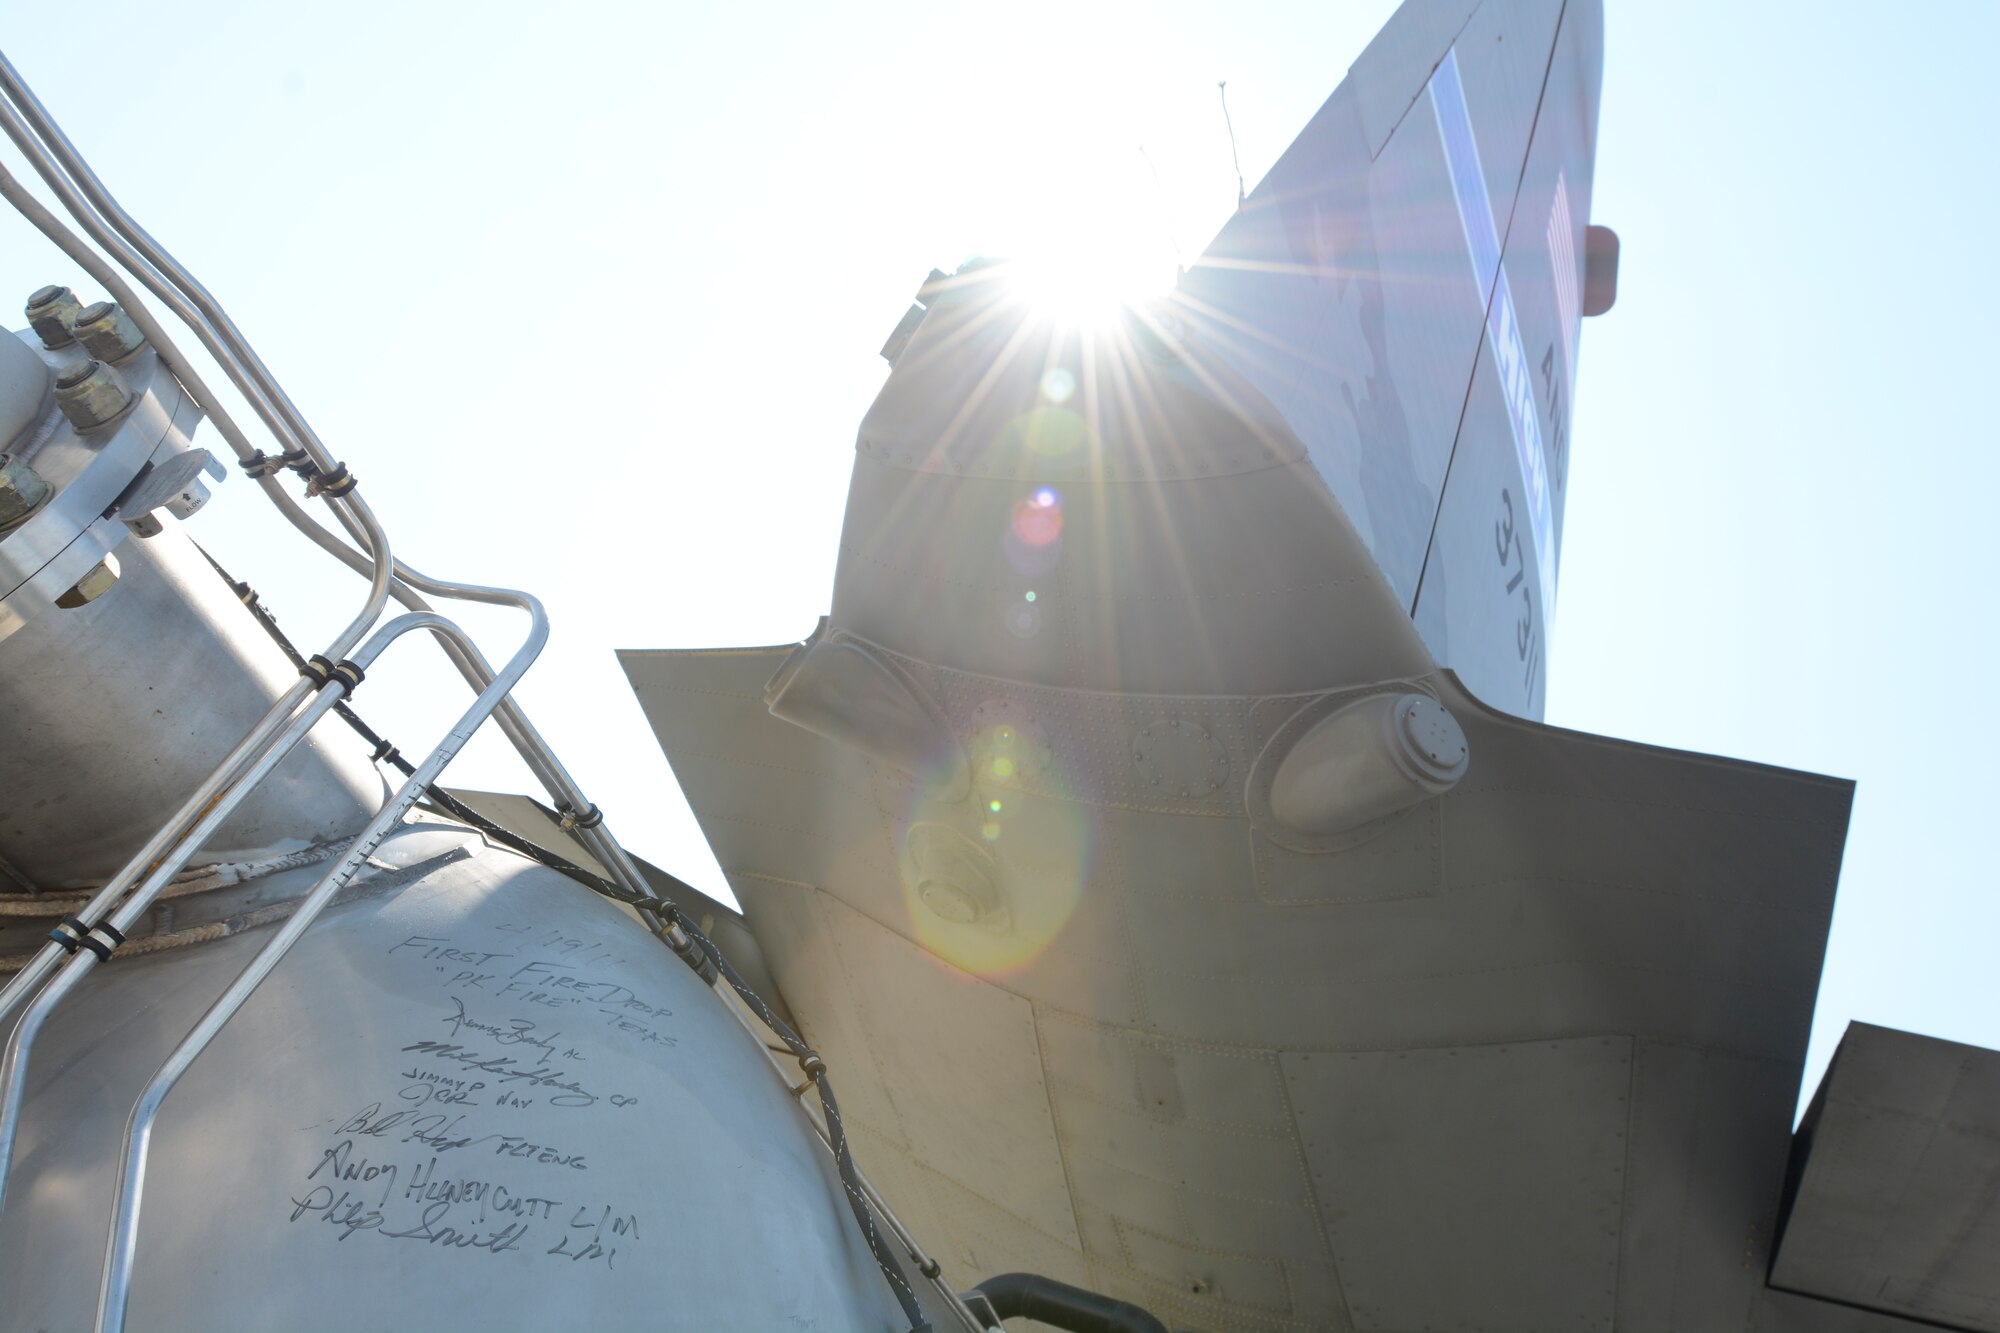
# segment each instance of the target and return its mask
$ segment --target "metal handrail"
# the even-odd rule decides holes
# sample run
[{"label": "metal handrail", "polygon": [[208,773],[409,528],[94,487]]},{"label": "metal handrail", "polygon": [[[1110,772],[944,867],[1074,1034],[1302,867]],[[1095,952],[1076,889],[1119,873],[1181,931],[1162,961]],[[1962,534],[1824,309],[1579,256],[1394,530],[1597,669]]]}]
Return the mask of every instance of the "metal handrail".
[{"label": "metal handrail", "polygon": [[[277,438],[324,469],[335,466],[318,437],[214,297],[121,207],[14,68],[0,53],[0,125],[78,221],[193,330]],[[430,609],[412,590],[420,588],[440,597],[515,605],[522,594],[427,578],[393,558],[382,531],[357,493],[333,504],[336,517],[368,551],[352,553],[295,506],[268,476],[264,488],[290,520],[321,547],[379,581],[385,560],[395,580],[397,600],[417,612]],[[595,808],[512,699],[501,706],[501,727],[557,805],[584,816]],[[598,822],[578,828],[586,843],[619,881],[634,892],[649,894],[651,886],[616,839]],[[493,677],[476,652],[444,638],[447,655],[477,689]],[[698,962],[698,950],[677,925],[668,925],[667,942],[685,961]],[[210,415],[223,419],[205,385],[189,384],[190,392]],[[226,432],[243,461],[256,457],[237,431]]]},{"label": "metal handrail", "polygon": [[[377,633],[429,628],[459,671],[481,694],[461,727],[492,714],[558,807],[576,819],[573,829],[622,886],[644,898],[653,888],[549,746],[508,694],[526,662],[503,685],[468,638],[430,611],[416,589],[441,597],[528,608],[546,638],[546,620],[530,594],[430,579],[394,558],[382,527],[357,493],[324,496],[338,521],[366,551],[356,551],[317,523],[267,471],[255,475],[260,487],[289,522],[315,544],[372,581],[368,609],[334,645],[344,650],[379,619],[385,593],[412,610]],[[122,209],[6,58],[0,53],[0,125],[85,230],[170,308],[205,346],[276,439],[325,474],[337,466],[301,414],[212,295]],[[174,859],[173,872],[156,874],[120,907],[117,919],[131,924],[248,790],[348,691],[338,680],[325,687],[270,751],[248,760],[286,714],[275,707],[148,846]],[[112,268],[0,170],[0,192],[119,300],[246,465],[260,457],[185,356]],[[60,946],[50,945],[0,995],[0,1019],[48,974],[62,967],[10,1038],[0,1080],[0,1194],[4,1187],[18,1121],[26,1049],[50,1010],[95,966],[95,956],[62,960]],[[866,1177],[854,1170],[868,1201],[968,1330],[981,1325]],[[754,1039],[755,1033],[723,987],[713,987],[714,967],[678,923],[668,921],[660,933],[672,949],[700,972]],[[385,835],[427,784],[425,761],[355,843]],[[325,903],[301,907],[267,951],[276,959]],[[92,915],[109,904],[146,868],[129,866],[92,901]],[[433,755],[439,771],[463,742],[456,728]],[[356,867],[336,868],[305,900],[312,905],[329,883],[351,877]],[[189,827],[186,821],[225,788],[212,813]],[[110,1324],[101,1300],[100,1326],[121,1326],[123,1291]],[[104,1279],[109,1293],[117,1238],[115,1232]],[[162,1099],[181,1071],[175,1069],[157,1093]],[[826,1128],[806,1109],[808,1121],[824,1139]],[[296,708],[303,682],[285,695]],[[190,1064],[212,1032],[185,1057]]]},{"label": "metal handrail", "polygon": [[[52,133],[60,148],[52,154],[6,97],[0,97],[0,126],[84,229],[183,319],[220,364],[276,438],[326,471],[336,466],[281,391],[275,395],[289,415],[273,401],[271,380],[258,361],[253,371],[237,353],[248,349],[230,324],[226,339],[150,261],[97,214],[65,169],[103,191],[88,167],[60,135],[11,65],[0,54],[0,85],[23,104],[36,128]],[[366,536],[366,544],[378,568],[393,559],[384,531],[360,495],[351,491],[336,499],[336,509],[350,514]],[[343,656],[379,618],[379,609],[372,615],[357,618],[335,641],[339,651],[328,656]],[[170,271],[191,283],[184,270],[170,261]],[[375,582],[382,583],[386,575],[378,571]]]},{"label": "metal handrail", "polygon": [[[547,639],[547,619],[539,603],[527,596],[531,627],[522,645],[445,736],[373,818],[266,945],[236,977],[159,1068],[132,1108],[124,1137],[111,1230],[105,1254],[97,1318],[100,1331],[123,1330],[142,1202],[146,1160],[157,1112],[176,1083],[397,824],[480,725],[493,712],[539,654]],[[410,613],[388,622],[358,650],[355,660],[365,667],[398,636],[421,627],[470,645],[457,625],[433,613]],[[337,681],[321,693],[336,703],[342,691]]]},{"label": "metal handrail", "polygon": [[194,331],[278,439],[301,451],[321,470],[336,466],[330,454],[214,297],[121,207],[8,60],[0,52],[0,125],[78,221]]},{"label": "metal handrail", "polygon": [[[336,680],[321,690],[255,758],[233,787],[216,797],[136,891],[119,901],[108,922],[122,935],[149,908],[159,893],[259,782],[269,774],[346,692],[345,684]],[[37,1038],[53,1010],[102,961],[93,950],[76,950],[66,954],[59,944],[45,944],[32,964],[43,977],[53,976],[41,987],[8,1036],[0,1065],[0,1203],[4,1203],[25,1092],[27,1067]],[[93,916],[103,900],[118,897],[116,880],[93,901]],[[285,695],[288,700],[311,683],[303,680]],[[237,750],[244,751],[257,734],[253,732]],[[175,826],[171,824],[156,836],[156,841]],[[148,863],[135,861],[143,874]],[[56,960],[45,963],[52,952]]]}]

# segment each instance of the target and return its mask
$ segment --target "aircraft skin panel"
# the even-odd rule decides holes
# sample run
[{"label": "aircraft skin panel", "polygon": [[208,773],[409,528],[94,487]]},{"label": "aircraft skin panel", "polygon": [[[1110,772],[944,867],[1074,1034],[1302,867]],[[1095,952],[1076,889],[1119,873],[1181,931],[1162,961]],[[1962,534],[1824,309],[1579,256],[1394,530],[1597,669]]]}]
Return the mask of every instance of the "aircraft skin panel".
[{"label": "aircraft skin panel", "polygon": [[1414,611],[1417,628],[1440,661],[1449,662],[1483,700],[1526,716],[1540,716],[1544,701],[1566,475],[1580,306],[1581,254],[1591,183],[1575,164],[1588,161],[1588,127],[1579,110],[1594,103],[1599,37],[1594,12],[1578,6],[1561,31],[1545,101],[1550,111],[1537,130],[1521,185],[1518,207],[1471,383]]},{"label": "aircraft skin panel", "polygon": [[[932,306],[861,425],[830,615],[835,625],[929,663],[970,667],[1036,685],[1156,692],[1224,692],[1246,685],[1273,692],[1426,671],[1432,665],[1402,602],[1377,578],[1365,544],[1277,411],[1209,347],[1191,340],[1168,350],[1122,344],[1089,362],[1065,332],[1021,327],[975,280]],[[1078,386],[1063,405],[1048,401],[1039,388],[1046,370],[1066,360],[1078,368]],[[1022,503],[1045,495],[1049,506],[1020,530]]]},{"label": "aircraft skin panel", "polygon": [[1952,1331],[1952,1326],[1921,1320],[1908,1319],[1878,1311],[1802,1296],[1767,1287],[1760,1294],[1747,1327],[1754,1333],[1937,1333],[1941,1330]]},{"label": "aircraft skin panel", "polygon": [[[978,265],[926,288],[861,429],[830,615],[805,643],[730,653],[625,653],[626,671],[795,1014],[846,1085],[857,1156],[954,1277],[1034,1270],[1145,1306],[1177,1328],[1268,1330],[1765,1329],[1817,1333],[1915,1326],[1768,1289],[1798,1093],[1853,793],[1845,781],[1571,733],[1541,725],[1591,194],[1602,15],[1586,0],[1411,6],[1329,101],[1170,299],[1096,340],[1023,312]],[[1459,775],[1383,806],[1347,806],[1391,773],[1388,705],[1450,720],[1430,759],[1468,755]]]},{"label": "aircraft skin panel", "polygon": [[[925,1240],[976,1274],[1068,1257],[1062,1270],[1190,1328],[1399,1328],[1452,1311],[1492,1329],[1545,1329],[1570,1283],[1594,1327],[1615,1285],[1618,1316],[1637,1327],[1745,1326],[1763,1279],[1743,1254],[1770,1236],[1851,791],[1849,783],[1554,731],[1480,706],[1448,674],[1423,678],[1465,723],[1479,775],[1362,845],[1310,855],[1286,848],[1282,878],[1259,867],[1259,832],[1241,814],[1242,766],[1309,697],[1138,696],[1021,685],[891,655],[960,735],[976,739],[981,704],[1003,696],[1048,749],[1043,768],[953,806],[926,795],[927,783],[770,715],[761,693],[784,653],[626,655],[627,670],[791,1002],[830,1061],[885,1091],[848,1097],[863,1163],[936,1227]],[[1510,1086],[1498,1048],[1545,1049],[1585,1052],[1559,1124],[1536,1130],[1542,1186],[1524,1202],[1499,1177],[1453,1194],[1454,1145],[1508,1137],[1509,1119],[1479,1120],[1484,1073],[1387,1144],[1351,1129],[1398,1115],[1377,1078],[1325,1081],[1323,1058],[1430,1061],[1439,1080],[1462,1058]],[[939,919],[913,889],[912,834],[991,800],[1004,804],[989,851],[1011,927],[1000,933]],[[1367,1171],[1410,1176],[1407,1198],[1368,1201],[1389,1232],[1440,1236],[1432,1276],[1412,1278],[1409,1258],[1361,1241],[1340,1214],[1356,1151],[1378,1155]],[[1168,716],[1223,770],[1214,791],[1156,794],[1132,759],[1132,737]],[[1452,1283],[1455,1259],[1491,1244],[1522,1261],[1520,1319],[1495,1318],[1481,1283]],[[1562,1236],[1571,1219],[1604,1212],[1602,1245],[1501,1246],[1508,1236]],[[1040,1098],[982,1130],[991,1079]],[[948,1073],[950,1043],[992,1054],[981,1073]],[[745,781],[739,769],[808,775],[806,786]],[[1629,1063],[1616,1078],[1596,1063],[1605,1040]],[[1046,1203],[1048,1179],[1062,1181],[1071,1221]],[[1343,1105],[1350,1131],[1322,1129]],[[955,1016],[926,1039],[930,1013]]]},{"label": "aircraft skin panel", "polygon": [[1185,276],[1176,299],[1197,336],[1262,392],[1304,443],[1313,466],[1354,525],[1401,605],[1411,606],[1456,426],[1463,385],[1479,341],[1480,301],[1466,275],[1465,240],[1451,197],[1442,143],[1428,98],[1415,105],[1373,163],[1367,157],[1352,91],[1343,85]]},{"label": "aircraft skin panel", "polygon": [[1644,1040],[1636,1043],[1624,1174],[1626,1188],[1620,1216],[1616,1327],[1622,1333],[1680,1333],[1684,1329],[1744,1329],[1764,1289],[1802,1066],[1752,1050],[1695,1046],[1669,1040]]},{"label": "aircraft skin panel", "polygon": [[[1567,0],[1486,0],[1469,20],[1451,50],[1474,132],[1493,224],[1503,243],[1509,238],[1518,209],[1516,200],[1532,141],[1540,136],[1545,91],[1560,30],[1567,20]],[[1591,160],[1593,144],[1586,141],[1579,156],[1585,165]],[[1588,10],[1590,6],[1579,2],[1577,9]]]},{"label": "aircraft skin panel", "polygon": [[1543,567],[1536,547],[1533,509],[1501,403],[1506,393],[1490,346],[1482,347],[1474,370],[1468,406],[1414,618],[1419,631],[1442,659],[1455,661],[1468,686],[1486,702],[1527,717],[1540,717],[1545,699],[1549,629]]},{"label": "aircraft skin panel", "polygon": [[[1582,233],[1588,219],[1600,15],[1594,5],[1492,0],[1459,22],[1456,42],[1437,48],[1392,133],[1377,143],[1369,125],[1386,104],[1375,86],[1425,44],[1419,30],[1385,34],[1383,51],[1371,49],[1185,277],[1177,298],[1197,339],[1216,350],[1281,413],[1404,607],[1416,612],[1436,532],[1467,514],[1442,515],[1446,478],[1464,424],[1494,417],[1512,434],[1531,576],[1542,584],[1525,613],[1537,632],[1552,606],[1581,283]],[[1505,673],[1513,625],[1487,613],[1453,638],[1451,619],[1433,611],[1417,622],[1437,660],[1462,671],[1491,702],[1534,717],[1542,704],[1539,684],[1518,650]],[[1501,354],[1507,393],[1468,398],[1478,359],[1490,343]],[[1561,364],[1538,365],[1545,346],[1561,348]],[[1453,11],[1427,10],[1426,23],[1445,24]],[[1550,214],[1562,181],[1560,219]]]},{"label": "aircraft skin panel", "polygon": [[1773,1287],[1976,1333],[2000,1333],[2000,1052],[1858,1022],[1848,1027],[1800,1126],[1787,1207],[1771,1277]]},{"label": "aircraft skin panel", "polygon": [[[1363,1327],[1410,1329],[1459,1326],[1467,1314],[1463,1292],[1476,1288],[1512,1328],[1612,1328],[1616,1298],[1624,1139],[1633,1042],[1626,1036],[1392,1051],[1287,1053],[1283,1061],[1324,1223],[1354,1317]],[[1552,1177],[1568,1181],[1557,1200],[1547,1184]]]},{"label": "aircraft skin panel", "polygon": [[1481,0],[1439,0],[1435,3],[1400,6],[1351,67],[1343,87],[1350,89],[1356,102],[1367,154],[1374,159],[1424,93],[1430,74],[1478,8]]}]

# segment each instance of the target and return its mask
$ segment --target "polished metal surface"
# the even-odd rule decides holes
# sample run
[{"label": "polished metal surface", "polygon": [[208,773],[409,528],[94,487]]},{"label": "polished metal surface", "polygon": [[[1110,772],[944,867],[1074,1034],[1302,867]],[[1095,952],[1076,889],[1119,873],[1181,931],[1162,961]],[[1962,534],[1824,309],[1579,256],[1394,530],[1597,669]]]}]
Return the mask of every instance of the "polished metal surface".
[{"label": "polished metal surface", "polygon": [[[130,1324],[136,1328],[795,1328],[900,1330],[896,1308],[851,1222],[827,1157],[785,1085],[699,979],[615,906],[456,827],[427,822],[388,835],[364,869],[196,1063],[161,1112],[135,1254]],[[268,927],[208,945],[104,965],[51,1021],[52,1059],[33,1072],[14,1185],[0,1224],[0,1327],[83,1328],[94,1308],[120,1134],[140,1088],[209,1002],[274,933]],[[286,872],[310,883],[324,866]]]},{"label": "polished metal surface", "polygon": [[[185,865],[226,857],[264,866],[258,921],[203,912],[219,939],[111,960],[48,943],[0,993],[6,1042],[0,1327],[75,1327],[97,1310],[99,1327],[903,1327],[825,1153],[845,1122],[883,1186],[846,1174],[844,1189],[927,1275],[1027,1267],[1123,1292],[1193,1327],[1474,1330],[1902,1327],[1764,1286],[1785,1134],[1851,789],[1841,782],[1540,728],[1578,318],[1604,307],[1589,201],[1599,19],[1594,4],[1410,4],[1166,305],[1130,318],[1103,394],[1080,339],[1036,334],[937,273],[890,341],[895,374],[863,426],[831,619],[798,647],[628,658],[632,677],[744,905],[763,961],[841,1070],[850,1116],[794,1079],[752,1011],[678,923],[656,927],[453,827],[400,821],[488,713],[546,788],[564,838],[627,892],[655,889],[509,694],[545,629],[531,595],[424,576],[399,559],[352,483],[213,297],[126,214],[2,58],[0,124],[87,234],[184,321],[245,396],[283,457],[256,450],[121,277],[0,171],[0,191],[124,305],[132,323],[67,348],[67,290],[36,305],[71,427],[37,403],[21,456],[48,459],[59,502],[128,479],[106,507],[48,503],[0,613],[0,709],[42,752],[0,770],[0,869],[27,888],[73,883],[91,945],[155,920]],[[370,583],[359,613],[325,651],[365,667],[393,634],[429,630],[480,698],[387,803],[354,749],[315,751],[316,724],[347,685],[290,678],[155,509],[187,518],[204,500],[184,438],[203,410],[289,521]],[[423,595],[522,609],[530,646],[498,672]],[[115,786],[136,759],[169,771],[136,799]],[[293,469],[351,544],[281,489]],[[158,645],[197,645],[164,681]],[[312,791],[284,779],[301,760],[326,770]],[[85,379],[87,350],[121,362]],[[391,596],[415,613],[377,627]]]},{"label": "polished metal surface", "polygon": [[[0,541],[0,606],[12,603],[11,594],[74,544],[101,532],[104,538],[91,545],[98,558],[115,548],[125,533],[101,523],[102,517],[151,460],[183,451],[201,415],[155,356],[141,355],[119,372],[139,401],[113,430],[84,435],[52,412],[44,418],[37,439],[13,452],[30,461],[57,493],[48,504]],[[81,363],[71,350],[47,354],[51,367],[61,372]],[[16,607],[10,615],[0,611],[0,634],[28,613]]]},{"label": "polished metal surface", "polygon": [[[369,579],[369,595],[354,620],[323,650],[317,699],[292,715],[313,687],[303,680],[288,688],[87,906],[86,917],[111,910],[109,922],[67,924],[55,933],[72,950],[117,948],[120,924],[132,925],[244,798],[253,794],[342,690],[325,675],[353,680],[383,638],[356,649],[392,593],[414,611],[383,631],[430,628],[481,697],[308,898],[292,929],[243,973],[162,1070],[132,1122],[139,1151],[149,1142],[148,1118],[163,1094],[344,881],[367,857],[487,712],[493,711],[574,831],[628,894],[649,895],[647,880],[507,693],[546,632],[539,605],[526,593],[426,578],[397,561],[348,469],[336,463],[213,297],[121,209],[9,64],[0,58],[0,124],[85,232],[183,319],[249,401],[283,451],[273,458],[252,446],[121,275],[17,183],[0,171],[0,193],[116,297],[195,402],[206,412],[268,497],[310,539]],[[531,617],[530,647],[497,676],[475,647],[424,605],[418,592],[519,608]],[[87,952],[58,969],[59,945],[49,944],[4,989],[8,1012],[47,982],[22,1021],[44,1022],[72,990],[95,995],[102,986],[77,987],[94,969]],[[971,1315],[840,1148],[841,1193],[871,1244],[875,1235],[868,1205],[929,1279],[948,1314],[971,1327]],[[83,432],[114,430],[126,411],[104,395],[123,396],[123,379],[103,368],[68,367],[59,378],[74,391],[62,409]],[[133,1208],[120,1204],[120,1241],[110,1254],[103,1321],[117,1324],[131,1255]],[[281,470],[297,471],[361,548],[357,552],[313,521],[276,483]],[[649,928],[704,981],[714,982],[717,964],[671,916]],[[835,1327],[855,1322],[838,1307],[869,1299],[856,1291],[817,1298],[815,1311],[788,1310],[787,1324],[813,1327],[824,1309]],[[879,1302],[884,1276],[901,1292],[899,1322],[930,1326],[885,1251],[869,1289]],[[9,1041],[10,1108],[21,1106],[27,1041]],[[202,503],[177,472],[165,507],[183,517]],[[41,568],[34,581],[67,576],[72,556],[88,552],[79,540]],[[764,1320],[733,1279],[719,1300],[734,1300],[734,1317]],[[144,538],[159,534],[157,519],[136,512],[122,516],[124,527]],[[820,1081],[819,1097],[836,1145],[839,1129],[832,1088]],[[706,1328],[719,1322],[714,1311],[698,1311],[686,1321],[669,1311],[664,1322]],[[65,291],[40,303],[71,316],[76,302]],[[109,514],[82,537],[115,541]],[[67,342],[66,319],[57,319],[52,346]],[[31,885],[29,876],[8,863],[9,880]],[[787,1099],[793,1123],[807,1116]],[[742,1018],[732,997],[723,1007]],[[131,416],[149,400],[140,394]]]},{"label": "polished metal surface", "polygon": [[[105,1256],[97,1320],[100,1331],[124,1329],[148,1156],[155,1122],[165,1098],[331,902],[352,881],[387,835],[397,826],[535,660],[547,642],[547,619],[539,605],[531,605],[531,623],[521,647],[368,823],[284,923],[163,1062],[133,1108],[125,1136],[111,1236]],[[454,625],[436,614],[413,613],[391,620],[355,650],[351,664],[366,671],[395,639],[420,627],[464,638]],[[304,711],[274,753],[286,754],[315,719],[347,694],[346,682],[337,676],[323,687],[313,709]],[[112,916],[122,933],[149,904],[136,897]],[[11,1136],[0,1148],[12,1154]],[[189,839],[205,840],[198,829]]]},{"label": "polished metal surface", "polygon": [[37,351],[17,337],[0,341],[0,451],[9,450],[42,416],[47,408],[53,375]]},{"label": "polished metal surface", "polygon": [[[176,525],[142,541],[115,521],[121,574],[116,586],[88,605],[71,609],[17,595],[25,624],[0,643],[0,707],[9,739],[0,754],[0,852],[43,889],[100,884],[109,878],[298,677]],[[319,730],[198,854],[197,864],[257,857],[297,849],[358,829],[384,791],[358,741],[336,724]],[[0,551],[21,535],[0,538]]]}]

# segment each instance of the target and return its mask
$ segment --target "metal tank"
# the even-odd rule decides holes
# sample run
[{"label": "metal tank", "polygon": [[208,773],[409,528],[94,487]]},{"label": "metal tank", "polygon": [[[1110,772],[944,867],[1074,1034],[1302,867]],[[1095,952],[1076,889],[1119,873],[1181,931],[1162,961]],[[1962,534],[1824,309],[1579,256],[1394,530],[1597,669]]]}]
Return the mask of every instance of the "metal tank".
[{"label": "metal tank", "polygon": [[[894,1304],[842,1200],[826,1154],[768,1063],[700,981],[619,909],[556,874],[439,821],[399,830],[209,1049],[164,1109],[152,1144],[127,1321],[133,1329],[597,1327],[898,1329]],[[121,1137],[141,1085],[270,930],[267,926],[112,963],[43,1033],[0,1225],[0,1326],[23,1329],[88,1327],[95,1311]],[[262,899],[294,902],[325,870],[322,860],[259,878]],[[225,936],[227,918],[191,932]]]},{"label": "metal tank", "polygon": [[[212,459],[189,440],[201,416],[150,346],[98,345],[114,361],[97,361],[58,321],[84,312],[65,289],[50,288],[30,313],[56,308],[34,329],[0,347],[8,402],[35,402],[6,443],[0,495],[0,706],[8,741],[0,750],[0,856],[16,889],[49,889],[103,882],[274,702],[295,677],[243,607],[167,515],[192,516],[206,501]],[[358,828],[383,795],[383,785],[354,745],[317,735],[292,754],[197,856],[210,862],[295,850]],[[57,392],[61,377],[94,365],[96,398]]]},{"label": "metal tank", "polygon": [[[823,1063],[705,939],[710,913],[685,917],[622,849],[509,694],[547,637],[533,596],[428,578],[400,562],[356,489],[209,295],[121,210],[2,58],[0,123],[98,248],[93,248],[0,170],[0,192],[113,296],[100,304],[53,286],[27,299],[28,331],[0,341],[0,1064],[0,1329],[465,1328],[914,1329],[973,1316],[853,1164]],[[205,413],[253,480],[309,539],[365,576],[366,600],[341,635],[291,666],[246,584],[232,584],[181,532],[223,470],[190,438]],[[474,702],[429,753],[401,758],[348,734],[334,717],[394,642],[441,646],[470,684]],[[435,784],[458,747],[490,716],[512,738],[560,810],[574,865],[458,804]],[[251,405],[278,449],[255,449],[126,278],[128,273],[182,319]],[[425,596],[509,605],[529,622],[522,645],[497,669]],[[415,808],[426,796],[464,819]],[[306,482],[303,507],[282,484]]]}]

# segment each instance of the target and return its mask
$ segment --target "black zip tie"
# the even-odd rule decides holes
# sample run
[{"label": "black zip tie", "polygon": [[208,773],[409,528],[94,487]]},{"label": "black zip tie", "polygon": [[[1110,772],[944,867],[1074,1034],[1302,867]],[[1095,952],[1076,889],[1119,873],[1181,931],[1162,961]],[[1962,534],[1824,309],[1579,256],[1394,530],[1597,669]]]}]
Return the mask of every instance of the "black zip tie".
[{"label": "black zip tie", "polygon": [[604,817],[599,807],[592,804],[587,813],[579,814],[571,807],[565,804],[560,810],[561,817],[560,824],[565,831],[586,830],[593,829],[602,824]]},{"label": "black zip tie", "polygon": [[103,922],[92,928],[91,932],[79,941],[80,946],[88,949],[98,956],[101,961],[108,961],[113,951],[125,942],[126,936],[108,921]]},{"label": "black zip tie", "polygon": [[308,497],[323,496],[330,498],[340,498],[351,492],[357,484],[357,479],[349,471],[344,463],[336,463],[331,471],[314,470],[307,474],[306,493]]},{"label": "black zip tie", "polygon": [[67,953],[74,954],[90,930],[89,925],[73,915],[64,915],[59,925],[50,931],[48,938],[62,946]]},{"label": "black zip tie", "polygon": [[313,682],[316,688],[323,688],[332,678],[336,665],[322,654],[314,654],[300,668],[300,674]]},{"label": "black zip tie", "polygon": [[351,697],[365,678],[365,671],[350,659],[344,658],[332,667],[332,675],[340,679],[346,687],[346,694]]}]

